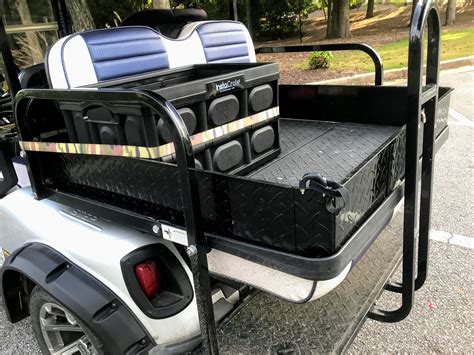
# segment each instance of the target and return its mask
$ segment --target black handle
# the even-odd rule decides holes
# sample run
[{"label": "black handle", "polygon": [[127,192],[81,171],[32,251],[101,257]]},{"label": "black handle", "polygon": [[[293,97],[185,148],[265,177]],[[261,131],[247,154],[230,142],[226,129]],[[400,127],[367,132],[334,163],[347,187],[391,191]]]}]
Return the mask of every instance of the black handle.
[{"label": "black handle", "polygon": [[[322,194],[326,201],[326,207],[329,212],[337,215],[338,213],[348,205],[350,201],[350,197],[349,193],[345,187],[339,183],[335,181],[329,180],[323,177],[319,174],[313,173],[306,173],[302,178],[299,183],[299,187],[302,193],[303,194],[306,189],[314,190]],[[337,203],[337,198],[340,198],[342,203],[340,204]]]},{"label": "black handle", "polygon": [[299,45],[269,47],[259,47],[255,49],[256,54],[273,53],[298,52],[327,51],[361,51],[367,54],[373,61],[375,69],[375,85],[379,86],[383,84],[383,63],[381,58],[377,52],[373,48],[366,44],[360,43],[336,43],[334,44],[321,44]]}]

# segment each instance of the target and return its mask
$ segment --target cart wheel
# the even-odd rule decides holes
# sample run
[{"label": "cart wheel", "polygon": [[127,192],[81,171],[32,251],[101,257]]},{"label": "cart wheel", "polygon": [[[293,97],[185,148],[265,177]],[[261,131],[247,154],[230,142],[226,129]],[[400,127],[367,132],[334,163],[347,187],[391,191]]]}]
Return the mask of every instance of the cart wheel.
[{"label": "cart wheel", "polygon": [[33,329],[40,348],[43,354],[101,354],[103,346],[99,339],[93,334],[91,330],[76,318],[73,314],[41,288],[35,287],[30,298],[30,314],[32,319]]}]

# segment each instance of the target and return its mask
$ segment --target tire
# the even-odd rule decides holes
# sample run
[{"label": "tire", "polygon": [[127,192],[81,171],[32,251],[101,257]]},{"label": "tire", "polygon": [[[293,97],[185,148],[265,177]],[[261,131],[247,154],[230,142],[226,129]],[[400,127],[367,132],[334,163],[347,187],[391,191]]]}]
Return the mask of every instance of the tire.
[{"label": "tire", "polygon": [[67,354],[104,354],[103,345],[96,335],[69,310],[45,291],[36,285],[31,294],[29,304],[30,310],[30,314],[34,332],[39,346],[43,354],[50,354],[54,352],[62,353],[67,351]]}]

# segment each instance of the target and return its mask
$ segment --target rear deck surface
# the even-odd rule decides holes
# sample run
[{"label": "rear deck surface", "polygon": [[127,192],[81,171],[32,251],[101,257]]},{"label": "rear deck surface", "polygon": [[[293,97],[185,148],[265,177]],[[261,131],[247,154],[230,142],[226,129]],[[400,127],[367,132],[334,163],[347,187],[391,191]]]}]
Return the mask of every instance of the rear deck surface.
[{"label": "rear deck surface", "polygon": [[281,118],[280,123],[280,135],[281,153],[279,157],[257,170],[247,175],[255,179],[297,187],[299,181],[305,173],[318,173],[327,178],[341,183],[351,176],[356,168],[382,148],[386,142],[401,131],[401,127],[346,123],[288,119]]},{"label": "rear deck surface", "polygon": [[259,293],[231,319],[218,330],[218,340],[221,353],[236,354],[234,353],[271,354],[289,353],[294,354],[319,353],[339,353],[347,349],[357,333],[371,307],[377,299],[384,285],[395,269],[401,256],[402,239],[401,214],[398,214],[351,272],[343,283],[327,295],[315,301],[304,304],[292,304],[265,293]]}]

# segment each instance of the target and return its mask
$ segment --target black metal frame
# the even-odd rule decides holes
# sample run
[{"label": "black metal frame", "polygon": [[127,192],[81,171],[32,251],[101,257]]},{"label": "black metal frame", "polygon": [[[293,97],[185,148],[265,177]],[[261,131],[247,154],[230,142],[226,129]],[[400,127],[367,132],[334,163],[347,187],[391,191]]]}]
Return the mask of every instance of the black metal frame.
[{"label": "black metal frame", "polygon": [[[375,308],[368,314],[370,318],[384,322],[396,322],[405,319],[412,309],[414,298],[414,292],[423,286],[427,276],[428,267],[429,235],[433,173],[435,126],[438,98],[438,86],[440,43],[440,24],[438,8],[435,2],[431,0],[418,1],[412,20],[409,41],[408,80],[408,114],[406,144],[405,171],[405,195],[403,241],[403,258],[402,283],[390,283],[385,286],[386,290],[402,294],[402,303],[399,309],[391,311]],[[426,77],[426,85],[423,85],[423,53],[424,31],[426,23],[428,27],[428,43]],[[415,261],[416,255],[415,238],[418,216],[418,206],[419,212],[418,251],[417,274],[415,279]],[[418,197],[419,192],[418,183],[421,173],[421,197],[419,202]],[[422,158],[421,172],[419,165],[419,158],[421,154]],[[420,138],[422,143],[422,152],[419,148]],[[419,131],[423,132],[422,138]]]},{"label": "black metal frame", "polygon": [[295,52],[329,51],[361,51],[368,55],[374,63],[375,71],[375,85],[378,86],[383,85],[383,63],[381,58],[377,52],[369,45],[361,43],[337,43],[333,44],[319,44],[297,45],[270,47],[259,47],[255,49],[257,54],[282,53]]}]

